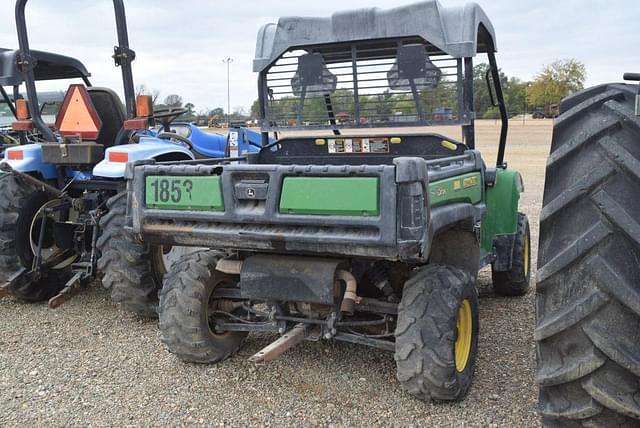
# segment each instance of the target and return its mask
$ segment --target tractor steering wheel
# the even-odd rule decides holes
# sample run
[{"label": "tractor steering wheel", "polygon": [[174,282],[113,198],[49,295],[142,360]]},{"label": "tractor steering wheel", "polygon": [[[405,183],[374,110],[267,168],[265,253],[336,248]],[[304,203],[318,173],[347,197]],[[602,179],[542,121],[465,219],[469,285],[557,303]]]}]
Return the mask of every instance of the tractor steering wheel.
[{"label": "tractor steering wheel", "polygon": [[190,151],[194,152],[194,149],[192,141],[180,135],[170,132],[163,132],[159,134],[158,133],[157,138],[168,140],[173,140],[187,147]]},{"label": "tractor steering wheel", "polygon": [[160,109],[154,112],[153,118],[161,124],[164,132],[170,132],[170,124],[178,117],[188,112],[188,110],[183,108],[171,107]]}]

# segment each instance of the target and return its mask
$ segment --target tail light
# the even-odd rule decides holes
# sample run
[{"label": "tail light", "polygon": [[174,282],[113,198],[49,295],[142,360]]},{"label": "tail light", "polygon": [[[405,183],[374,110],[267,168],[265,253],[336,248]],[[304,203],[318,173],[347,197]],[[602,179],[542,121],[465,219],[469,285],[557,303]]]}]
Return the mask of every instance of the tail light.
[{"label": "tail light", "polygon": [[24,154],[22,150],[8,150],[7,152],[7,156],[8,160],[23,160],[24,158]]},{"label": "tail light", "polygon": [[153,102],[151,97],[147,95],[138,95],[136,99],[136,116],[139,118],[149,118],[153,116]]},{"label": "tail light", "polygon": [[110,152],[108,158],[110,162],[123,163],[127,163],[128,161],[128,153],[124,152]]},{"label": "tail light", "polygon": [[30,119],[30,115],[28,101],[24,99],[17,99],[15,102],[16,114],[16,118],[19,120],[26,120]]}]

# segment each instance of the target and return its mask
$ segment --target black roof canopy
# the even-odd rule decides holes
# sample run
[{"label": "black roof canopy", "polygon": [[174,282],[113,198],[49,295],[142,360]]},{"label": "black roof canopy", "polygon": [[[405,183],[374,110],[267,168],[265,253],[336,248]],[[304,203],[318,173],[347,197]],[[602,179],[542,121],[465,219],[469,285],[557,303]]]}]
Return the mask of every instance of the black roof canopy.
[{"label": "black roof canopy", "polygon": [[253,72],[263,72],[291,48],[304,48],[324,45],[326,49],[339,44],[363,41],[415,38],[430,44],[433,49],[456,58],[466,58],[495,49],[496,44],[494,27],[482,8],[474,2],[460,7],[443,7],[438,0],[428,0],[406,6],[402,6],[386,10],[375,8],[338,12],[328,17],[282,17],[278,22],[264,25],[259,31],[253,67]]},{"label": "black roof canopy", "polygon": [[[35,80],[52,80],[78,78],[89,78],[90,74],[82,63],[76,59],[58,54],[34,50],[30,50],[31,58],[35,61],[35,66],[34,70]],[[13,50],[0,48],[0,85],[7,86],[12,86],[21,84],[24,80],[24,75],[18,68],[19,50]]]}]

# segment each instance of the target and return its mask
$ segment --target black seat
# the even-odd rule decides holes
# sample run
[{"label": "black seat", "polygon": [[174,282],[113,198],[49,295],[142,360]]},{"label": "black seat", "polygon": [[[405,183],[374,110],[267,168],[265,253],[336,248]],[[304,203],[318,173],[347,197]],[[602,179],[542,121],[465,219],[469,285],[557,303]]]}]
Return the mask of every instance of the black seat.
[{"label": "black seat", "polygon": [[423,90],[429,88],[436,88],[440,82],[442,77],[442,71],[430,60],[424,45],[406,45],[398,48],[397,59],[387,74],[387,78],[390,89],[395,90]]},{"label": "black seat", "polygon": [[102,122],[102,128],[96,140],[96,144],[101,144],[106,148],[117,145],[123,144],[127,142],[127,134],[124,130],[123,127],[126,116],[123,104],[117,94],[112,89],[97,87],[91,87],[86,89]]},{"label": "black seat", "polygon": [[297,70],[291,81],[291,85],[294,95],[303,98],[307,96],[316,97],[334,93],[337,87],[338,79],[328,68],[322,55],[315,52],[315,54],[304,54],[299,57]]}]

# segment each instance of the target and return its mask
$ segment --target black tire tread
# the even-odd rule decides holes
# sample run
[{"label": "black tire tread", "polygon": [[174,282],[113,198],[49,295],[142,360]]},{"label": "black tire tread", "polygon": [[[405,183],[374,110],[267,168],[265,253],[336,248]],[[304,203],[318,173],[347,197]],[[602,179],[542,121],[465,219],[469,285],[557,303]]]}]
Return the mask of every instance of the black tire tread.
[{"label": "black tire tread", "polygon": [[[518,217],[517,232],[514,244],[512,266],[511,270],[506,272],[492,271],[492,282],[495,293],[502,296],[525,296],[530,288],[531,267],[526,273],[524,259],[527,238],[530,246],[530,235],[529,224],[527,216],[522,213],[518,213]],[[529,250],[529,258],[531,254]]]},{"label": "black tire tread", "polygon": [[11,275],[17,271],[21,266],[20,262],[17,256],[15,244],[15,237],[16,223],[18,219],[21,203],[34,189],[30,186],[18,180],[11,175],[7,174],[0,178],[0,282],[3,283],[7,281]]},{"label": "black tire tread", "polygon": [[[19,223],[18,219],[22,210],[29,205],[34,206],[35,201],[29,198],[36,195],[40,190],[35,186],[12,175],[8,174],[0,178],[0,281],[4,283],[25,264],[25,267],[31,268],[31,260],[22,261],[18,254],[16,231]],[[25,302],[37,302],[46,301],[58,294],[64,287],[71,275],[68,269],[50,270],[43,272],[42,277],[37,280],[17,282],[10,286],[8,290],[12,297]]]},{"label": "black tire tread", "polygon": [[233,355],[239,348],[246,337],[245,333],[236,332],[226,333],[225,337],[218,339],[213,338],[207,320],[206,311],[210,282],[225,275],[215,270],[217,262],[224,254],[213,250],[200,250],[193,253],[186,254],[173,264],[165,276],[163,288],[160,293],[159,324],[161,341],[165,344],[169,351],[184,361],[188,362],[205,364],[219,362]]},{"label": "black tire tread", "polygon": [[[466,290],[473,289],[472,296],[477,311],[477,293],[474,279],[465,271],[445,265],[428,265],[418,270],[405,284],[402,299],[398,309],[398,322],[395,333],[396,341],[395,359],[397,367],[397,376],[403,389],[422,400],[458,400],[462,398],[470,386],[470,382],[460,382],[456,371],[453,347],[456,340],[456,319],[461,297]],[[475,354],[478,348],[475,341],[468,366],[472,374],[475,363]]]},{"label": "black tire tread", "polygon": [[124,310],[145,318],[157,318],[158,292],[160,286],[154,274],[150,246],[137,240],[134,234],[124,228],[127,196],[125,192],[114,196],[107,201],[108,212],[100,219],[101,234],[97,242],[97,246],[100,253],[98,261],[98,268],[101,273],[103,286],[111,291],[111,299],[120,305]]},{"label": "black tire tread", "polygon": [[551,153],[548,164],[541,224],[536,294],[537,320],[535,335],[538,364],[536,378],[540,388],[539,411],[546,426],[640,426],[640,263],[640,224],[637,220],[640,188],[640,118],[634,115],[633,108],[637,85],[611,84],[588,89],[565,99],[561,105],[561,115],[555,123]]}]

